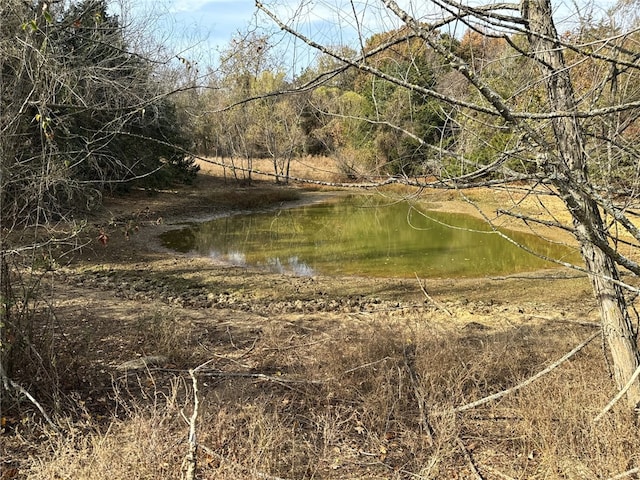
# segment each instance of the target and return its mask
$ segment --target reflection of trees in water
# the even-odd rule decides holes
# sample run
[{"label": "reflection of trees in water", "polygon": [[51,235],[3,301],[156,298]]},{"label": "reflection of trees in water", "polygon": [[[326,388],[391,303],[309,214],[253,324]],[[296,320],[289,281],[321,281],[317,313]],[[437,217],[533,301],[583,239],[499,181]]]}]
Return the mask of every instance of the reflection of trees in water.
[{"label": "reflection of trees in water", "polygon": [[[313,276],[315,273],[314,269],[304,262],[301,262],[297,256],[288,257],[286,264],[283,264],[279,257],[271,258],[267,258],[265,264],[270,271],[281,273],[291,273],[297,276]],[[261,266],[261,263],[257,264]]]}]

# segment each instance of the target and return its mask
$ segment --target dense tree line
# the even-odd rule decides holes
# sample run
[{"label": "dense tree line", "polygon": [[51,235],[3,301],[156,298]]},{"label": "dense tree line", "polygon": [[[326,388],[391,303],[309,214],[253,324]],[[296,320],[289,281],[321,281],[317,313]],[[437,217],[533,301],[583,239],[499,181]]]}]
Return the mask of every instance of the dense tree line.
[{"label": "dense tree line", "polygon": [[[324,72],[332,68],[331,58],[322,56],[293,80],[285,75],[286,65],[279,63],[270,47],[268,36],[252,35],[234,38],[222,56],[220,68],[211,73],[210,82],[192,102],[193,112],[205,112],[195,123],[196,140],[200,154],[233,158],[246,163],[245,167],[250,168],[252,158],[273,158],[277,176],[286,176],[286,164],[299,155],[322,155],[336,158],[343,173],[351,177],[361,176],[363,172],[392,173],[423,173],[429,171],[429,155],[422,142],[433,144],[445,141],[453,134],[444,105],[416,92],[409,92],[388,81],[373,79],[353,69],[333,75],[326,81],[322,80]],[[375,54],[378,45],[395,37],[403,39],[403,31],[375,35],[367,40],[366,48],[372,52],[371,59],[382,70],[431,87],[446,79],[446,68],[427,50],[414,41],[399,40],[393,49],[382,49]],[[398,127],[406,131],[415,130],[418,140],[397,134]],[[347,46],[341,48],[345,55],[355,55],[355,51]],[[273,96],[273,92],[296,91],[296,94]],[[443,34],[442,42],[457,42]]]},{"label": "dense tree line", "polygon": [[[455,177],[475,171],[478,165],[489,165],[507,150],[520,149],[521,156],[510,156],[505,165],[524,176],[531,172],[541,159],[537,153],[518,147],[520,137],[504,125],[496,127],[490,113],[449,103],[427,92],[441,92],[442,96],[455,95],[464,104],[490,106],[478,91],[432,47],[426,46],[407,26],[364,38],[362,56],[378,75],[344,64],[324,52],[298,76],[293,79],[285,75],[286,67],[274,52],[268,37],[255,34],[234,38],[222,56],[220,68],[211,73],[209,86],[193,98],[190,107],[194,112],[206,112],[195,121],[196,141],[200,154],[233,158],[238,165],[250,169],[252,158],[273,158],[275,167],[301,155],[320,155],[334,159],[343,173],[352,179],[369,175],[398,175],[411,176],[442,175]],[[542,82],[532,88],[531,79],[540,78],[535,61],[523,53],[529,43],[525,34],[518,32],[506,36],[484,27],[480,29],[469,28],[460,39],[441,32],[436,35],[438,43],[468,64],[471,70],[515,107],[534,114],[545,112],[545,90]],[[586,129],[590,138],[616,130],[615,155],[610,145],[603,151],[596,141],[589,155],[593,178],[609,188],[630,189],[638,174],[635,161],[638,132],[633,110],[591,119]],[[569,48],[566,61],[576,63],[570,70],[578,95],[593,108],[603,108],[621,101],[635,101],[640,91],[640,83],[634,68],[616,68],[596,55],[585,58]],[[579,25],[563,34],[563,42],[578,45],[616,34],[616,28],[601,20]],[[616,45],[620,52],[637,51],[637,34],[621,36]],[[359,57],[353,45],[334,48],[344,59]],[[603,69],[611,69],[609,82],[603,86],[600,75]],[[296,92],[273,97],[271,92]]]}]

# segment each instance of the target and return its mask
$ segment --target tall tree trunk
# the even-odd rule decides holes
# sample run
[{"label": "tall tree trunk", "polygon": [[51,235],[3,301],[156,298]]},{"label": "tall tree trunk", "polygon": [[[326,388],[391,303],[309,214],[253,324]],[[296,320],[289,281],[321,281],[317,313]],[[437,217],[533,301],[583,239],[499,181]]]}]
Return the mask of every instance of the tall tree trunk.
[{"label": "tall tree trunk", "polygon": [[[595,297],[599,305],[603,331],[611,353],[617,387],[621,388],[626,384],[640,363],[640,355],[622,288],[614,282],[619,279],[618,267],[612,259],[595,245],[600,242],[607,242],[607,230],[596,202],[581,187],[589,184],[585,151],[585,137],[577,119],[567,116],[552,119],[557,157],[551,163],[555,170],[555,184],[573,218],[577,237],[581,246],[581,253],[588,269]],[[521,4],[523,18],[528,21],[529,40],[533,56],[538,62],[545,79],[551,110],[559,112],[576,112],[577,108],[574,91],[553,21],[550,0],[523,0]],[[627,392],[628,404],[634,409],[640,404],[640,378]]]}]

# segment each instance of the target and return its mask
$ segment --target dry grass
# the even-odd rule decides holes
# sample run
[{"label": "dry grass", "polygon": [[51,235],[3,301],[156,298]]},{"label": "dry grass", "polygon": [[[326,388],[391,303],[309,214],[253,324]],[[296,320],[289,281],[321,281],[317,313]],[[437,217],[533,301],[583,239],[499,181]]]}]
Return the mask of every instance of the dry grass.
[{"label": "dry grass", "polygon": [[[328,182],[333,182],[348,181],[341,171],[335,160],[325,157],[317,157],[309,156],[292,160],[289,173],[290,177],[302,179],[310,179]],[[226,178],[230,181],[235,179],[232,167],[233,162],[230,159],[212,158],[210,163],[203,160],[198,161],[202,172],[211,175],[221,178]],[[274,168],[270,159],[253,159],[251,164],[253,171],[250,177],[254,180],[272,183],[276,181],[273,175]],[[247,174],[239,170],[237,175],[240,179],[245,178]],[[235,165],[241,167],[247,166],[242,162],[235,161]],[[263,172],[263,174],[255,172]]]},{"label": "dry grass", "polygon": [[[469,324],[465,327],[424,322],[421,316],[404,315],[401,319],[382,312],[366,318],[350,318],[323,329],[294,322],[273,322],[262,328],[259,339],[251,346],[220,359],[214,375],[200,374],[201,414],[198,420],[199,478],[206,479],[287,478],[473,478],[461,441],[484,478],[573,479],[606,478],[637,465],[640,436],[632,421],[617,409],[596,425],[592,419],[615,392],[604,371],[599,346],[594,344],[540,381],[494,403],[456,415],[451,409],[518,383],[577,345],[591,332],[588,327],[547,324],[500,328]],[[187,425],[182,416],[191,414],[192,394],[186,374],[166,371],[134,372],[115,381],[117,408],[109,418],[98,421],[89,416],[70,425],[64,436],[51,435],[44,450],[42,443],[20,478],[70,478],[79,479],[178,478],[187,448]],[[431,435],[421,420],[418,398],[423,397]],[[165,334],[152,324],[141,324],[166,345]],[[260,373],[268,377],[237,377],[233,372]],[[175,349],[182,339],[168,345]]]}]

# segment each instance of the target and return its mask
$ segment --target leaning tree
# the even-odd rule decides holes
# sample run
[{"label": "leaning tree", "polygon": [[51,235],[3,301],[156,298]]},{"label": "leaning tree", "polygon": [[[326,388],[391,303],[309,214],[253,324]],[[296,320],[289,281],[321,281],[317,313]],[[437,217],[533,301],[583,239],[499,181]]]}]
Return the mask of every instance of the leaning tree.
[{"label": "leaning tree", "polygon": [[[578,242],[584,265],[575,267],[588,274],[600,310],[603,334],[608,344],[618,389],[625,390],[629,406],[635,409],[640,403],[640,354],[626,294],[639,292],[632,279],[640,273],[640,266],[634,258],[640,243],[640,230],[635,226],[633,208],[640,182],[637,118],[640,111],[640,53],[637,20],[612,10],[596,22],[591,18],[567,27],[567,33],[559,34],[550,0],[523,0],[519,3],[461,2],[450,0],[400,3],[390,0],[368,3],[345,2],[348,9],[333,18],[343,19],[363,39],[365,26],[387,19],[390,25],[377,27],[397,32],[369,49],[362,40],[359,55],[348,57],[312,35],[293,14],[289,18],[278,2],[256,2],[257,7],[285,31],[341,63],[336,70],[352,68],[449,107],[443,108],[457,138],[436,144],[396,123],[393,128],[427,148],[430,177],[401,175],[387,180],[423,188],[463,189],[480,186],[526,186],[528,195],[554,195],[561,199],[572,220],[568,225],[554,220],[541,222],[570,231]],[[419,76],[381,68],[374,60],[380,52],[419,41],[451,71],[438,82],[422,83]],[[501,211],[532,224],[542,223],[512,209]],[[443,31],[451,34],[451,42],[442,42]],[[306,1],[296,12],[312,8]],[[462,25],[467,33],[459,41]],[[380,117],[379,121],[389,127],[391,123]],[[621,271],[632,274],[623,280]],[[623,253],[622,244],[630,247]]]}]

